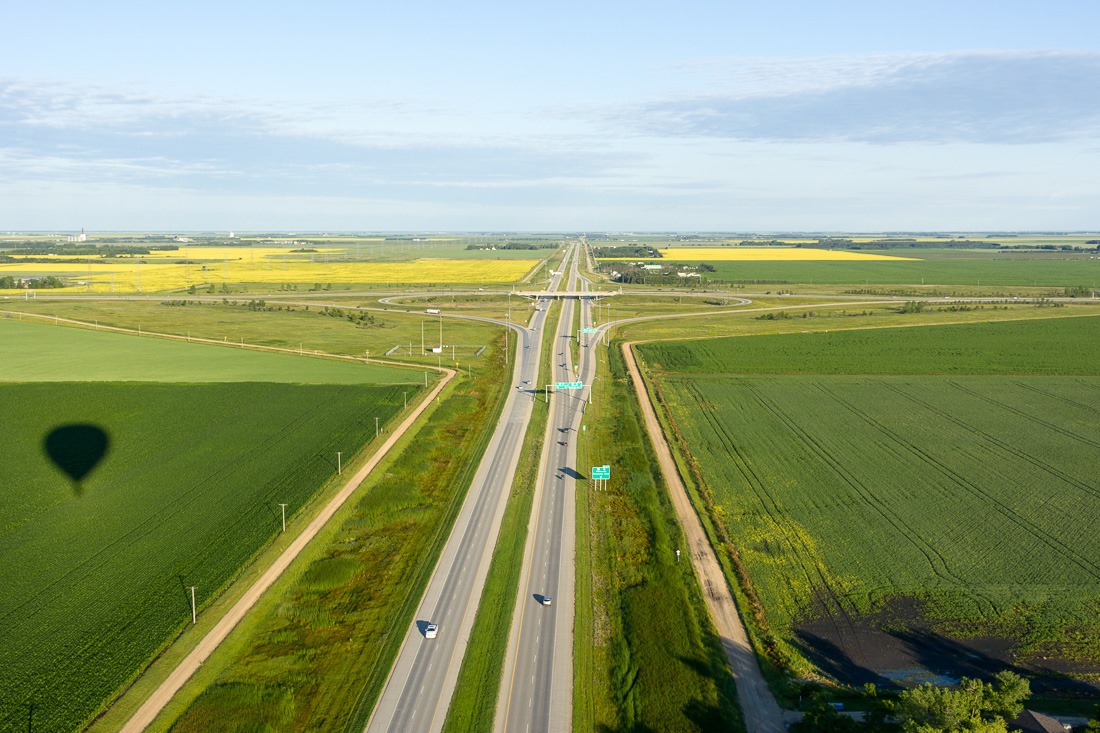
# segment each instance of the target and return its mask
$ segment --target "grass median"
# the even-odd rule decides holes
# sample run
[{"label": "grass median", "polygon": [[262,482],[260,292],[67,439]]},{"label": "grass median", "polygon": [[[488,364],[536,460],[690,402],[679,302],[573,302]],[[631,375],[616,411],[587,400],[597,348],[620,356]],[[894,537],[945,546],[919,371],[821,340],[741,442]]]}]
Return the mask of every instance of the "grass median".
[{"label": "grass median", "polygon": [[[525,436],[520,460],[512,485],[490,567],[456,687],[463,692],[452,697],[443,732],[486,733],[492,730],[520,575],[523,563],[529,520],[542,451],[549,405],[536,392],[534,409]],[[543,336],[542,353],[550,355],[555,329],[547,327]],[[550,379],[549,359],[543,359],[540,365],[538,384],[547,384]],[[552,324],[559,313],[560,303],[554,303],[549,309],[545,323]]]},{"label": "grass median", "polygon": [[664,731],[743,730],[734,684],[718,637],[707,614],[702,593],[687,556],[677,557],[676,549],[686,547],[650,445],[643,432],[642,419],[616,342],[609,351],[599,350],[597,380],[580,443],[579,466],[610,464],[613,474],[606,490],[596,491],[586,482],[580,482],[577,505],[576,607],[574,663],[574,730],[660,730]]}]

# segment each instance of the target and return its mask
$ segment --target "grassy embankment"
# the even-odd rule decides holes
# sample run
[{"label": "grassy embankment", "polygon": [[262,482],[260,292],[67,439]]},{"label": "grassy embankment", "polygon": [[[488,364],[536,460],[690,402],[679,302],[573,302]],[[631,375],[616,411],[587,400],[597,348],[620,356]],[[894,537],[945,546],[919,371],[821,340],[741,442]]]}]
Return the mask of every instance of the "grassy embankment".
[{"label": "grassy embankment", "polygon": [[591,465],[611,464],[613,476],[607,491],[593,491],[590,482],[579,482],[577,507],[576,608],[574,663],[574,729],[609,731],[642,730],[739,730],[742,726],[734,685],[720,642],[708,617],[700,589],[687,557],[677,559],[675,551],[685,544],[642,426],[640,413],[615,342],[608,353],[600,346],[597,379],[580,441],[578,471],[586,476]]},{"label": "grassy embankment", "polygon": [[[522,565],[536,483],[547,424],[548,407],[538,386],[548,384],[550,377],[550,358],[542,358],[537,379],[531,387],[535,401],[532,417],[525,435],[521,457],[511,489],[476,618],[456,686],[462,692],[452,698],[443,730],[467,733],[492,730]],[[547,327],[543,335],[542,354],[550,356],[555,328]],[[560,311],[560,302],[555,302],[547,311],[545,323],[554,324]]]},{"label": "grassy embankment", "polygon": [[1015,640],[1019,664],[1026,666],[1038,656],[1087,662],[1100,656],[1094,610],[1100,599],[1100,554],[1076,541],[1100,516],[1091,456],[1098,447],[1095,401],[1100,318],[1064,318],[1055,320],[769,337],[688,343],[654,343],[639,347],[684,465],[684,475],[693,478],[701,513],[750,616],[758,645],[772,663],[807,671],[809,656],[828,668],[829,660],[795,633],[808,619],[863,618],[902,598],[914,599],[922,622],[949,636],[1000,635]]},{"label": "grassy embankment", "polygon": [[361,493],[344,507],[217,652],[190,681],[151,730],[208,730],[214,721],[266,721],[279,730],[360,730],[366,723],[491,434],[503,400],[501,350],[493,344],[493,368],[476,371],[472,379],[460,377],[427,418],[422,428],[406,436],[361,488]]},{"label": "grassy embankment", "polygon": [[[358,312],[352,307],[338,308],[336,314],[322,306],[285,305],[271,301],[260,307],[257,301],[229,300],[225,303],[189,301],[185,306],[168,306],[160,302],[75,300],[53,301],[14,301],[9,305],[0,300],[0,309],[82,320],[92,324],[219,340],[230,344],[237,343],[328,354],[380,358],[395,347],[400,346],[388,359],[433,366],[440,361],[436,355],[419,356],[422,328],[429,348],[438,342],[438,318],[422,313],[386,312],[382,311]],[[488,349],[479,357],[474,355],[495,336],[499,329],[491,324],[444,319],[444,342],[460,344],[456,352],[457,366],[450,358],[450,348],[442,359],[443,366],[476,367],[488,357]],[[348,315],[365,318],[361,321],[348,321]],[[164,303],[181,303],[167,299]]]}]

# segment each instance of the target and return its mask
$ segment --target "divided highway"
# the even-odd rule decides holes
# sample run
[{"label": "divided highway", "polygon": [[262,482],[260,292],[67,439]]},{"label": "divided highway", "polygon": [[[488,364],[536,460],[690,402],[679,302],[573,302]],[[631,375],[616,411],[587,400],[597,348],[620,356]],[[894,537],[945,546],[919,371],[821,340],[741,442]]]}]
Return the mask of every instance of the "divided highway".
[{"label": "divided highway", "polygon": [[[513,375],[515,384],[524,389],[510,389],[498,424],[432,576],[366,729],[370,733],[407,731],[416,733],[440,731],[444,722],[476,613],[533,405],[546,309],[537,309],[528,328],[516,327],[521,336]],[[430,622],[438,627],[437,637],[429,640],[424,634]],[[562,271],[552,278],[549,289],[558,289]]]},{"label": "divided highway", "polygon": [[[546,436],[529,526],[528,536],[495,721],[495,730],[535,733],[572,730],[575,525],[575,501],[577,486],[576,449],[584,402],[583,390],[553,391]],[[550,357],[553,361],[553,379],[557,382],[581,381],[590,386],[593,370],[586,337],[580,339],[579,364],[574,367],[572,353],[574,309],[580,303],[582,327],[591,325],[590,302],[587,298],[565,298]],[[589,284],[578,275],[579,252],[571,261],[568,290],[575,291],[579,282],[586,291]]]}]

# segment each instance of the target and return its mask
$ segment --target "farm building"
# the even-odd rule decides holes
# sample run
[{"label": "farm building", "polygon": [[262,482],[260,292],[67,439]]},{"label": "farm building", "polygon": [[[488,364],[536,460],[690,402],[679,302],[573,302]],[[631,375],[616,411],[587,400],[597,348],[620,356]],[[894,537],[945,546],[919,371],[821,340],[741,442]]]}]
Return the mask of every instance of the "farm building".
[{"label": "farm building", "polygon": [[1065,733],[1070,727],[1049,716],[1025,709],[1008,725],[1008,731],[1019,731],[1023,733]]}]

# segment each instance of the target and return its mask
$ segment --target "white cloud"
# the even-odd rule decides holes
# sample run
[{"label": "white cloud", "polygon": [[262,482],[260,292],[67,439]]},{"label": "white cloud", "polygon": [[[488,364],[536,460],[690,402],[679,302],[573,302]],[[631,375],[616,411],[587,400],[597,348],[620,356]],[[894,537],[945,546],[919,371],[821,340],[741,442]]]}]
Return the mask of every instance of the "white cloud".
[{"label": "white cloud", "polygon": [[650,134],[781,141],[841,140],[886,143],[903,141],[993,143],[1031,143],[1096,135],[1100,126],[1100,53],[1042,52],[971,52],[963,53],[738,61],[722,66],[713,61],[699,67],[714,83],[711,92],[674,95],[665,100],[643,103],[612,119],[618,124]]}]

